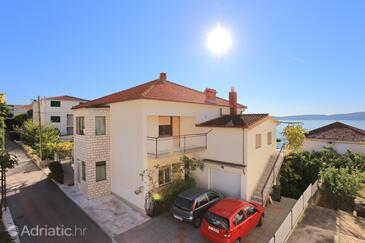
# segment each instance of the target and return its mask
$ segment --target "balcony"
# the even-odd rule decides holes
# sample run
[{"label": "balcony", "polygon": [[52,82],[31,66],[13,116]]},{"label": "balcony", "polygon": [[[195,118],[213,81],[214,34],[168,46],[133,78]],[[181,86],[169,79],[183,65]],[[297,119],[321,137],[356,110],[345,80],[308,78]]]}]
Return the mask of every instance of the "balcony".
[{"label": "balcony", "polygon": [[184,154],[203,150],[207,149],[207,135],[211,130],[205,133],[189,134],[176,136],[162,137],[147,137],[147,153],[149,158],[156,158],[154,159],[165,157],[174,154]]}]

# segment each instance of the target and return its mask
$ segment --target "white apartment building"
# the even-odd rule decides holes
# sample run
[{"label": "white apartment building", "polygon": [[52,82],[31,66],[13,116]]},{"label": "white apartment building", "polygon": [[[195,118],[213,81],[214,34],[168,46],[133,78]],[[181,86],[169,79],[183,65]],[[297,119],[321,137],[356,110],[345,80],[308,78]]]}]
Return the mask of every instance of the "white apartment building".
[{"label": "white apartment building", "polygon": [[[72,107],[88,101],[84,99],[65,95],[64,96],[46,97],[40,99],[40,103],[38,106],[38,101],[33,101],[32,105],[33,113],[33,122],[39,124],[39,117],[40,117],[42,125],[51,125],[55,127],[59,130],[61,135],[73,135],[73,112]],[[40,109],[37,108],[40,107]]]},{"label": "white apartment building", "polygon": [[214,89],[208,88],[202,92],[168,81],[165,73],[161,73],[158,79],[78,105],[74,107],[75,125],[74,146],[75,170],[75,186],[79,188],[86,197],[92,198],[112,193],[129,201],[138,207],[143,209],[146,190],[139,194],[134,192],[142,185],[139,174],[146,169],[153,169],[156,164],[161,165],[155,175],[160,187],[172,182],[172,164],[177,163],[182,155],[198,158],[204,161],[205,167],[203,171],[198,170],[193,173],[198,186],[219,191],[226,195],[248,200],[252,199],[264,203],[276,178],[283,156],[276,149],[276,127],[278,123],[267,114],[245,114],[245,106],[237,103],[237,94],[233,87],[229,93],[229,101],[218,97]]}]

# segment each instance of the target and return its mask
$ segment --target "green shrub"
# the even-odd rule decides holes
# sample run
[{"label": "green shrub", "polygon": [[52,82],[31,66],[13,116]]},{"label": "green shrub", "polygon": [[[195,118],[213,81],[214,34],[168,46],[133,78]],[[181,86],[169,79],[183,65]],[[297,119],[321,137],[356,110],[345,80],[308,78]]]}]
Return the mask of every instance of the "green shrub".
[{"label": "green shrub", "polygon": [[360,173],[358,169],[342,168],[330,167],[323,169],[320,173],[322,184],[321,189],[326,192],[334,196],[337,200],[336,201],[340,202],[347,198],[354,199],[359,191],[363,188],[363,183],[365,179],[364,174]]},{"label": "green shrub", "polygon": [[56,162],[53,162],[48,165],[50,172],[49,177],[53,179],[62,184],[64,179],[64,173],[62,165],[60,162],[54,161]]},{"label": "green shrub", "polygon": [[[14,131],[20,134],[20,138],[25,144],[29,145],[33,148],[35,153],[39,156],[39,151],[40,147],[39,140],[39,126],[31,120],[28,120],[24,122],[22,127],[15,126]],[[53,159],[53,152],[51,148],[44,145],[51,143],[56,143],[60,142],[60,134],[59,130],[54,127],[50,126],[42,126],[42,141],[44,146],[42,148],[42,155],[43,159]]]},{"label": "green shrub", "polygon": [[23,126],[19,127],[15,127],[14,130],[20,134],[20,137],[23,142],[33,147],[35,144],[39,142],[39,129],[37,124],[30,120],[28,120],[23,123]]},{"label": "green shrub", "polygon": [[159,214],[170,209],[175,200],[180,193],[186,190],[195,186],[195,180],[192,178],[190,178],[186,180],[180,179],[181,180],[176,180],[169,185],[158,193],[154,193],[153,195],[157,205],[156,213]]}]

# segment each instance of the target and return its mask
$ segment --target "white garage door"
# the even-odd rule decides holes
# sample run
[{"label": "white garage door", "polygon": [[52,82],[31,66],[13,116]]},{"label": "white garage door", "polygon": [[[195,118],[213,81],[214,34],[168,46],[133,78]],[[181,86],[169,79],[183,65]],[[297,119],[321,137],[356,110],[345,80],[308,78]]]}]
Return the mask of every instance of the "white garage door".
[{"label": "white garage door", "polygon": [[232,173],[219,170],[211,169],[210,176],[210,189],[215,190],[224,194],[224,196],[229,197],[241,198],[241,175],[237,173]]}]

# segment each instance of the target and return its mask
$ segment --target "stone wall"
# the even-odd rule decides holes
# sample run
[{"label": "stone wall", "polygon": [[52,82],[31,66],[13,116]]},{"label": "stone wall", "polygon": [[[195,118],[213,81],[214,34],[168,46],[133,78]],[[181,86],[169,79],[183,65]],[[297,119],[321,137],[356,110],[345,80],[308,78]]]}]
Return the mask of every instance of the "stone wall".
[{"label": "stone wall", "polygon": [[[109,108],[89,108],[87,109],[78,109],[74,111],[74,149],[75,167],[74,171],[75,180],[75,184],[88,199],[110,194],[111,190],[111,173],[110,150],[110,123]],[[106,135],[95,135],[95,116],[106,116]],[[96,163],[101,161],[106,161],[106,180],[96,182]],[[85,135],[80,135],[76,134],[76,117],[84,117],[85,131]],[[82,179],[82,174],[80,170],[80,181],[78,175],[82,160],[85,164],[85,180]]]}]

